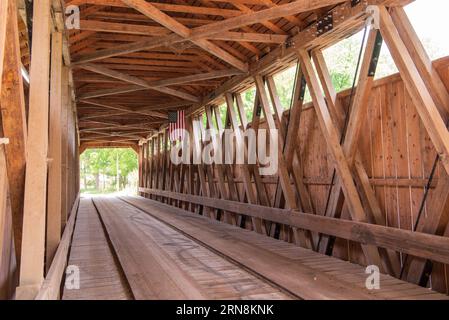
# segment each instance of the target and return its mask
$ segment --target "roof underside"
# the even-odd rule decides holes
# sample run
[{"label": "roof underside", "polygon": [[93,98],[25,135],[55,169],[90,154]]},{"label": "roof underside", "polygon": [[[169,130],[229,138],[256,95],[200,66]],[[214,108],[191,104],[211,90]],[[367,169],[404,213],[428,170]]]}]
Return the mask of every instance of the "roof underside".
[{"label": "roof underside", "polygon": [[[133,143],[157,130],[167,122],[167,111],[190,108],[198,103],[232,77],[236,77],[247,72],[249,66],[257,63],[262,57],[284,45],[295,35],[313,23],[331,8],[328,4],[334,5],[341,1],[295,1],[307,3],[314,9],[251,24],[246,24],[234,29],[225,28],[220,32],[196,39],[185,40],[186,36],[195,34],[196,30],[204,30],[216,23],[259,11],[278,7],[294,1],[276,0],[175,0],[146,2],[138,0],[72,0],[65,3],[67,8],[70,4],[79,6],[81,19],[80,29],[69,30],[69,40],[77,104],[81,142],[102,142]],[[152,42],[164,39],[163,44],[141,49],[135,49],[128,53],[99,57],[105,50],[117,50],[137,43]]]}]

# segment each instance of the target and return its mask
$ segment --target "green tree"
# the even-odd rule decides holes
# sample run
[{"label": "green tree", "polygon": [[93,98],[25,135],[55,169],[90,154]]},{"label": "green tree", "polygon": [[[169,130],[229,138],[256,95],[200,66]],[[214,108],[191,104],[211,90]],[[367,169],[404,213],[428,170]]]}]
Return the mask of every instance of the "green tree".
[{"label": "green tree", "polygon": [[[124,189],[128,186],[130,174],[138,170],[137,154],[131,149],[111,148],[105,148],[103,149],[88,149],[80,156],[81,170],[81,179],[84,185],[84,189],[91,190],[97,192],[103,192],[113,190],[118,191]],[[100,186],[100,179],[103,182]]]}]

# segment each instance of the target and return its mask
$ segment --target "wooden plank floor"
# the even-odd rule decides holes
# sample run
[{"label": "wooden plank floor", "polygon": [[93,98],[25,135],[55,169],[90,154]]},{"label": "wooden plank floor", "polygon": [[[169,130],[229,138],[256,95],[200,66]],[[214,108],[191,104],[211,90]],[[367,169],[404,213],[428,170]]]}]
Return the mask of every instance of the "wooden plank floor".
[{"label": "wooden plank floor", "polygon": [[143,210],[153,217],[173,227],[212,249],[262,277],[269,280],[285,290],[302,299],[449,299],[449,297],[386,275],[381,275],[380,290],[367,290],[365,284],[367,276],[363,267],[331,257],[325,256],[306,249],[300,248],[294,245],[267,237],[201,216],[155,201],[140,197],[122,197],[121,199]]},{"label": "wooden plank floor", "polygon": [[64,291],[64,299],[279,299],[448,299],[448,297],[385,275],[381,276],[381,290],[366,290],[365,283],[367,277],[363,267],[346,262],[226,224],[142,197],[96,197],[81,200],[73,241],[69,264],[79,265],[81,270],[81,290]]},{"label": "wooden plank floor", "polygon": [[102,226],[100,219],[91,199],[81,198],[70,251],[69,265],[78,266],[80,271],[80,288],[75,290],[70,290],[64,289],[62,299],[67,300],[77,300],[81,299],[96,300],[127,300],[133,298],[127,282],[114,255]]},{"label": "wooden plank floor", "polygon": [[292,297],[265,281],[251,274],[170,227],[131,205],[116,198],[94,198],[94,202],[101,216],[134,295],[136,299],[288,299]]}]

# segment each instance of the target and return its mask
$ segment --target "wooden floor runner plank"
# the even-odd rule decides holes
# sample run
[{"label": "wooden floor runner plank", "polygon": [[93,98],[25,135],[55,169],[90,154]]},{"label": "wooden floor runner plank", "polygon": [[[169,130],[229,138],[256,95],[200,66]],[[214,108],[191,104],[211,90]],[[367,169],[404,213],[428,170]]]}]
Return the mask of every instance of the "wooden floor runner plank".
[{"label": "wooden floor runner plank", "polygon": [[283,293],[276,288],[226,260],[142,211],[121,200],[110,198],[102,198],[98,197],[93,200],[99,212],[131,288],[136,299],[290,299],[289,295]]},{"label": "wooden floor runner plank", "polygon": [[63,300],[93,300],[97,299],[124,300],[128,300],[133,298],[127,283],[114,256],[112,249],[109,244],[97,213],[91,199],[81,198],[73,236],[68,265],[78,266],[80,271],[80,289],[74,290],[64,289],[62,297]]},{"label": "wooden floor runner plank", "polygon": [[[155,201],[140,197],[122,197],[123,200],[145,211],[156,218],[187,234],[191,237],[241,264],[298,296],[305,299],[402,299],[405,295],[410,299],[418,299],[429,296],[435,299],[449,299],[447,296],[435,293],[427,289],[410,284],[409,289],[396,294],[394,290],[392,292],[390,284],[406,283],[386,275],[381,276],[381,290],[368,290],[365,286],[366,276],[363,267],[348,263],[335,258],[329,257],[270,238],[265,237],[256,233],[216,221]],[[339,268],[345,268],[345,272],[333,274],[333,267],[324,272],[320,266],[320,262],[325,263],[327,267],[333,263]],[[383,282],[386,286],[385,292],[382,289]],[[284,250],[276,250],[277,245]],[[308,258],[310,263],[303,264]],[[285,250],[286,247],[290,246],[291,250]]]}]

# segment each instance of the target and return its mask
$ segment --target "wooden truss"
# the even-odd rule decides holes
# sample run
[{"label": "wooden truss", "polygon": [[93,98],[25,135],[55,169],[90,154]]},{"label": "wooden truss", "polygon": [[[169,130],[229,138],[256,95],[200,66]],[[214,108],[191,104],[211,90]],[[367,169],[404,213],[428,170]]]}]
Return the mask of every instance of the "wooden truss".
[{"label": "wooden truss", "polygon": [[[399,249],[390,243],[379,245],[380,234],[375,228],[388,224],[375,190],[374,180],[370,178],[358,149],[363,125],[366,121],[374,82],[373,58],[383,42],[387,45],[398,68],[408,94],[416,101],[417,112],[439,156],[439,160],[444,170],[434,192],[439,198],[448,199],[446,158],[449,153],[446,147],[448,131],[446,127],[448,99],[447,90],[416,35],[402,8],[403,3],[377,3],[380,17],[380,30],[373,29],[368,33],[356,87],[348,108],[344,107],[333,88],[322,50],[342,38],[337,30],[347,29],[360,30],[363,21],[360,9],[342,5],[338,8],[347,15],[344,20],[337,20],[334,30],[318,38],[306,31],[300,32],[292,47],[272,53],[251,67],[251,75],[237,75],[189,110],[195,138],[201,140],[201,114],[206,113],[206,127],[217,131],[216,141],[222,139],[222,130],[228,125],[236,131],[236,146],[244,146],[245,142],[241,135],[248,127],[257,130],[260,126],[260,113],[264,114],[263,124],[266,128],[279,130],[279,170],[276,179],[276,197],[270,201],[263,177],[257,175],[259,165],[190,165],[172,169],[181,174],[175,186],[164,189],[141,185],[141,194],[165,200],[225,222],[253,229],[328,254],[332,254],[337,232],[323,226],[338,222],[367,227],[368,233],[358,238],[367,264],[376,264],[385,272],[419,283],[427,270],[426,260],[415,253],[405,262],[399,257],[398,252],[406,253],[406,248]],[[329,195],[329,206],[319,219],[304,178],[301,147],[295,133],[300,126],[304,95],[305,83],[310,91],[317,120],[336,171],[336,179]],[[276,59],[286,62],[296,58],[299,64],[292,105],[287,117],[278,96],[273,75]],[[417,230],[409,232],[410,240],[425,234],[435,242],[444,234],[448,222],[447,201],[438,201],[431,205],[431,216],[417,220]],[[250,123],[246,118],[240,93],[252,84],[256,87],[254,117]],[[228,114],[223,127],[221,120],[212,121],[217,114],[223,97]],[[351,221],[339,219],[346,207]],[[196,148],[201,150],[203,144],[196,139]],[[351,234],[345,233],[344,239],[354,240]],[[144,167],[141,176],[151,174]],[[250,219],[251,225],[244,224],[245,216]],[[214,141],[214,152],[220,151]],[[317,219],[316,224],[304,222]],[[107,54],[122,54],[119,50]],[[172,177],[177,175],[166,172]]]},{"label": "wooden truss", "polygon": [[[411,0],[372,0],[274,1],[270,0],[202,1],[200,6],[184,0],[172,4],[139,0],[108,0],[34,1],[33,26],[24,23],[14,0],[0,1],[0,99],[1,109],[0,168],[0,272],[13,262],[18,266],[19,283],[10,283],[18,298],[57,298],[65,264],[78,203],[79,153],[90,147],[131,147],[139,154],[139,191],[141,195],[226,223],[296,244],[323,254],[334,255],[365,265],[374,264],[386,273],[425,285],[431,269],[445,268],[448,263],[449,179],[449,133],[446,126],[449,116],[448,80],[431,62],[402,8]],[[379,188],[404,186],[410,189],[410,202],[420,202],[422,189],[427,181],[427,172],[419,177],[376,177],[361,147],[372,106],[376,101],[373,60],[382,42],[387,45],[398,68],[402,91],[397,112],[416,112],[415,129],[428,139],[426,147],[437,155],[437,179],[428,185],[433,201],[423,201],[426,214],[410,217],[412,228],[394,225],[386,211],[387,198],[379,193]],[[323,53],[324,49],[363,29],[369,15],[368,6],[379,12],[379,30],[369,30],[354,91],[349,97],[335,91]],[[264,164],[193,163],[205,151],[213,155],[232,156],[222,145],[227,129],[233,129],[235,136],[233,153],[243,152],[243,158],[248,159],[246,135],[265,129],[278,130],[278,173],[272,176],[261,175]],[[169,155],[177,146],[170,141],[166,113],[179,109],[187,110],[186,126],[190,139],[189,163],[173,164]],[[298,64],[290,108],[282,104],[274,74]],[[309,148],[322,148],[320,156],[329,162],[323,171],[335,172],[335,180],[310,175]],[[63,16],[67,5],[79,5],[81,10],[81,29],[65,30]],[[255,86],[254,106],[245,106],[241,94]],[[305,132],[315,134],[321,139],[316,147],[301,135]],[[23,83],[22,72],[30,74],[29,84]],[[323,28],[324,19],[330,16],[333,24]],[[313,100],[305,104],[306,86]],[[342,254],[342,246],[355,257]],[[252,118],[248,119],[246,110],[252,108]],[[321,202],[328,193],[328,206]]]}]

